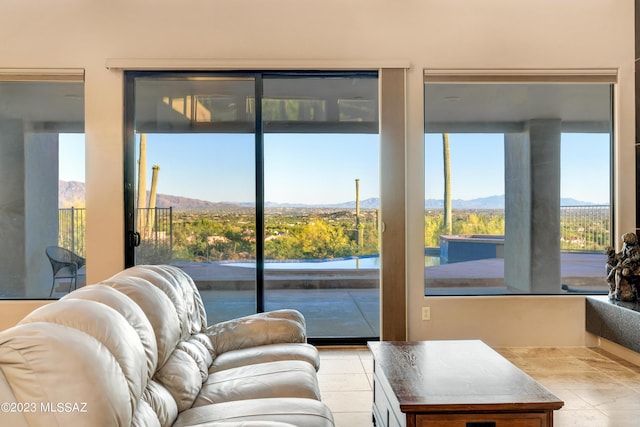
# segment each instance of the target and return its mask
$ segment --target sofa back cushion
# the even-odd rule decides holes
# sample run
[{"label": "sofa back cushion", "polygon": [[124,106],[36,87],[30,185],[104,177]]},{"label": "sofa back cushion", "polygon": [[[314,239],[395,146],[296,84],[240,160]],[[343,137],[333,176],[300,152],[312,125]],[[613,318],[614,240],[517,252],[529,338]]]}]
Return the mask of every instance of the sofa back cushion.
[{"label": "sofa back cushion", "polygon": [[206,312],[201,297],[197,288],[191,277],[176,267],[165,265],[138,265],[130,268],[119,273],[112,277],[112,280],[118,280],[119,277],[135,277],[145,279],[164,292],[174,304],[178,316],[180,320],[181,330],[181,339],[187,339],[190,335],[202,332],[206,329],[207,323]]},{"label": "sofa back cushion", "polygon": [[142,310],[152,326],[156,339],[158,358],[158,368],[165,364],[180,339],[181,331],[180,321],[174,304],[164,292],[146,280],[138,277],[119,275],[102,282],[103,285],[110,286],[131,298]]},{"label": "sofa back cushion", "polygon": [[206,316],[200,296],[192,280],[178,268],[167,266],[140,266],[126,270],[99,284],[87,286],[33,312],[22,320],[19,325],[0,334],[0,398],[4,402],[33,402],[39,405],[65,403],[83,405],[84,413],[40,410],[21,414],[14,419],[16,425],[110,426],[114,425],[169,426],[177,419],[178,412],[191,407],[206,380],[213,357],[213,347],[203,332],[206,327]]},{"label": "sofa back cushion", "polygon": [[[120,377],[128,384],[129,411],[132,415],[148,381],[147,360],[143,346],[136,331],[119,312],[97,301],[71,299],[59,301],[39,308],[23,319],[20,324],[36,323],[49,325],[54,324],[61,325],[67,328],[80,331],[87,335],[87,340],[96,340],[104,347],[99,350],[105,356],[113,359],[115,371],[113,377]],[[84,381],[82,377],[75,379],[71,374],[68,378],[70,382],[75,380]],[[97,364],[94,369],[101,369],[101,365]],[[106,393],[112,392],[107,388]]]},{"label": "sofa back cushion", "polygon": [[[24,423],[30,426],[66,426],[70,427],[130,425],[133,417],[132,403],[136,400],[132,393],[137,393],[138,385],[126,378],[121,364],[100,339],[74,327],[52,322],[24,323],[0,333],[0,368],[10,386],[11,394],[0,396],[1,401],[29,405],[29,411],[21,411]],[[107,333],[102,336],[115,345],[119,340]],[[146,371],[145,359],[141,358],[139,368],[141,372]],[[122,339],[121,344],[131,335],[127,333]],[[21,425],[21,421],[16,421],[15,425]]]},{"label": "sofa back cushion", "polygon": [[97,284],[81,288],[63,297],[60,301],[64,301],[72,299],[77,300],[86,300],[95,301],[106,305],[112,308],[122,315],[136,332],[144,349],[147,362],[147,381],[151,378],[156,371],[158,360],[158,352],[155,333],[151,324],[142,310],[135,302],[124,294],[109,286]]}]

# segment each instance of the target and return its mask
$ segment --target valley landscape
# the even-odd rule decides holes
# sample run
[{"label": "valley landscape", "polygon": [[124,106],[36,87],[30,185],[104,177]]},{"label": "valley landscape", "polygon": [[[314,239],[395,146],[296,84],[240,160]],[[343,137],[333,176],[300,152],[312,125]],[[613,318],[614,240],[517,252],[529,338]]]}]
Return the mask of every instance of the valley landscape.
[{"label": "valley landscape", "polygon": [[[142,242],[137,251],[138,256],[149,262],[188,261],[254,260],[256,251],[256,231],[255,208],[249,203],[212,202],[177,196],[158,194],[156,202],[157,207],[151,215],[147,209],[140,209],[138,213]],[[336,258],[378,254],[379,230],[379,199],[373,198],[360,201],[360,215],[356,217],[356,203],[352,201],[328,206],[265,203],[264,222],[264,253],[267,260],[302,260]],[[452,234],[504,234],[505,226],[504,195],[480,199],[453,201]],[[608,218],[591,221],[589,229],[585,229],[584,218],[576,217],[563,225],[563,250],[580,250],[585,248],[585,234],[598,234],[587,239],[608,242]],[[439,246],[440,235],[447,234],[444,224],[443,204],[441,200],[425,200],[425,248]],[[84,208],[84,183],[60,181],[59,199],[61,208]],[[573,200],[562,200],[563,204],[588,207],[592,204]],[[605,244],[599,244],[593,250],[602,251]]]}]

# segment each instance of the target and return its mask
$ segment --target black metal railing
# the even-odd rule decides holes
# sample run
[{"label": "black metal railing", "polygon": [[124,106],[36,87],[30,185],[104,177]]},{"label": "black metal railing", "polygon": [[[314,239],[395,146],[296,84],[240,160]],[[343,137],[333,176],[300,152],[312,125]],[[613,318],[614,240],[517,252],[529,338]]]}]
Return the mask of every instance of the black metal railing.
[{"label": "black metal railing", "polygon": [[72,207],[59,209],[58,222],[58,246],[65,248],[78,255],[86,258],[85,236],[86,224],[86,208],[76,208]]},{"label": "black metal railing", "polygon": [[564,252],[601,252],[609,245],[611,245],[611,218],[609,205],[587,205],[583,206],[561,206],[560,226],[561,230],[561,250]]},{"label": "black metal railing", "polygon": [[[141,236],[141,242],[136,251],[137,263],[165,263],[171,261],[173,242],[173,228],[172,207],[167,208],[143,208],[137,210],[137,226]],[[58,227],[58,246],[64,247],[81,256],[86,257],[85,237],[86,221],[86,208],[59,208]]]},{"label": "black metal railing", "polygon": [[140,244],[136,249],[136,264],[161,264],[170,262],[172,258],[173,242],[173,214],[172,207],[166,208],[139,208],[137,211],[137,230],[140,234]]},{"label": "black metal railing", "polygon": [[[560,224],[561,232],[560,239],[562,252],[602,252],[611,242],[611,222],[609,205],[588,205],[584,206],[561,206]],[[137,263],[165,263],[171,261],[173,248],[173,209],[169,208],[142,208],[137,210],[137,229],[141,236],[141,243],[136,251]],[[86,257],[85,242],[85,208],[72,208],[59,209],[59,228],[58,245],[64,247],[81,256]]]}]

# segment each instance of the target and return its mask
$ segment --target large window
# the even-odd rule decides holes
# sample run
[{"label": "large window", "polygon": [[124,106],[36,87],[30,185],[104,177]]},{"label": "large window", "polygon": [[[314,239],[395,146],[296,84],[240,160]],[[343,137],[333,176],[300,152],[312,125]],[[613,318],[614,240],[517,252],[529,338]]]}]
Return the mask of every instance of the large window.
[{"label": "large window", "polygon": [[128,264],[169,263],[179,266],[193,277],[204,300],[210,323],[265,310],[296,308],[305,315],[310,338],[345,339],[379,337],[379,157],[377,72],[330,73],[283,72],[261,73],[140,73],[127,73],[128,128],[126,180],[135,184],[127,199]]},{"label": "large window", "polygon": [[496,294],[553,294],[577,292],[605,293],[608,289],[605,278],[606,248],[611,242],[612,85],[608,83],[496,82],[453,82],[433,81],[427,75],[424,88],[425,114],[425,295]]},{"label": "large window", "polygon": [[[36,72],[17,75],[4,74],[0,76],[0,207],[0,298],[58,298],[73,288],[84,285],[86,264],[84,248],[84,94],[82,71],[65,75],[41,75]],[[58,263],[60,261],[76,261],[75,265]]]}]

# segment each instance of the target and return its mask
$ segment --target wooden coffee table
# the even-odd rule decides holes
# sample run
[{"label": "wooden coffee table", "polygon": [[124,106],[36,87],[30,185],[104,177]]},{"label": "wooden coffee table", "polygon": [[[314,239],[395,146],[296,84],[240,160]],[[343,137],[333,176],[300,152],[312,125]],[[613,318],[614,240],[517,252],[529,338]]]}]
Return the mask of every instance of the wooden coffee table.
[{"label": "wooden coffee table", "polygon": [[481,341],[469,340],[465,341],[380,342],[367,343],[374,357],[374,386],[373,415],[375,427],[553,427],[553,411],[561,408],[565,404],[548,390]]}]

